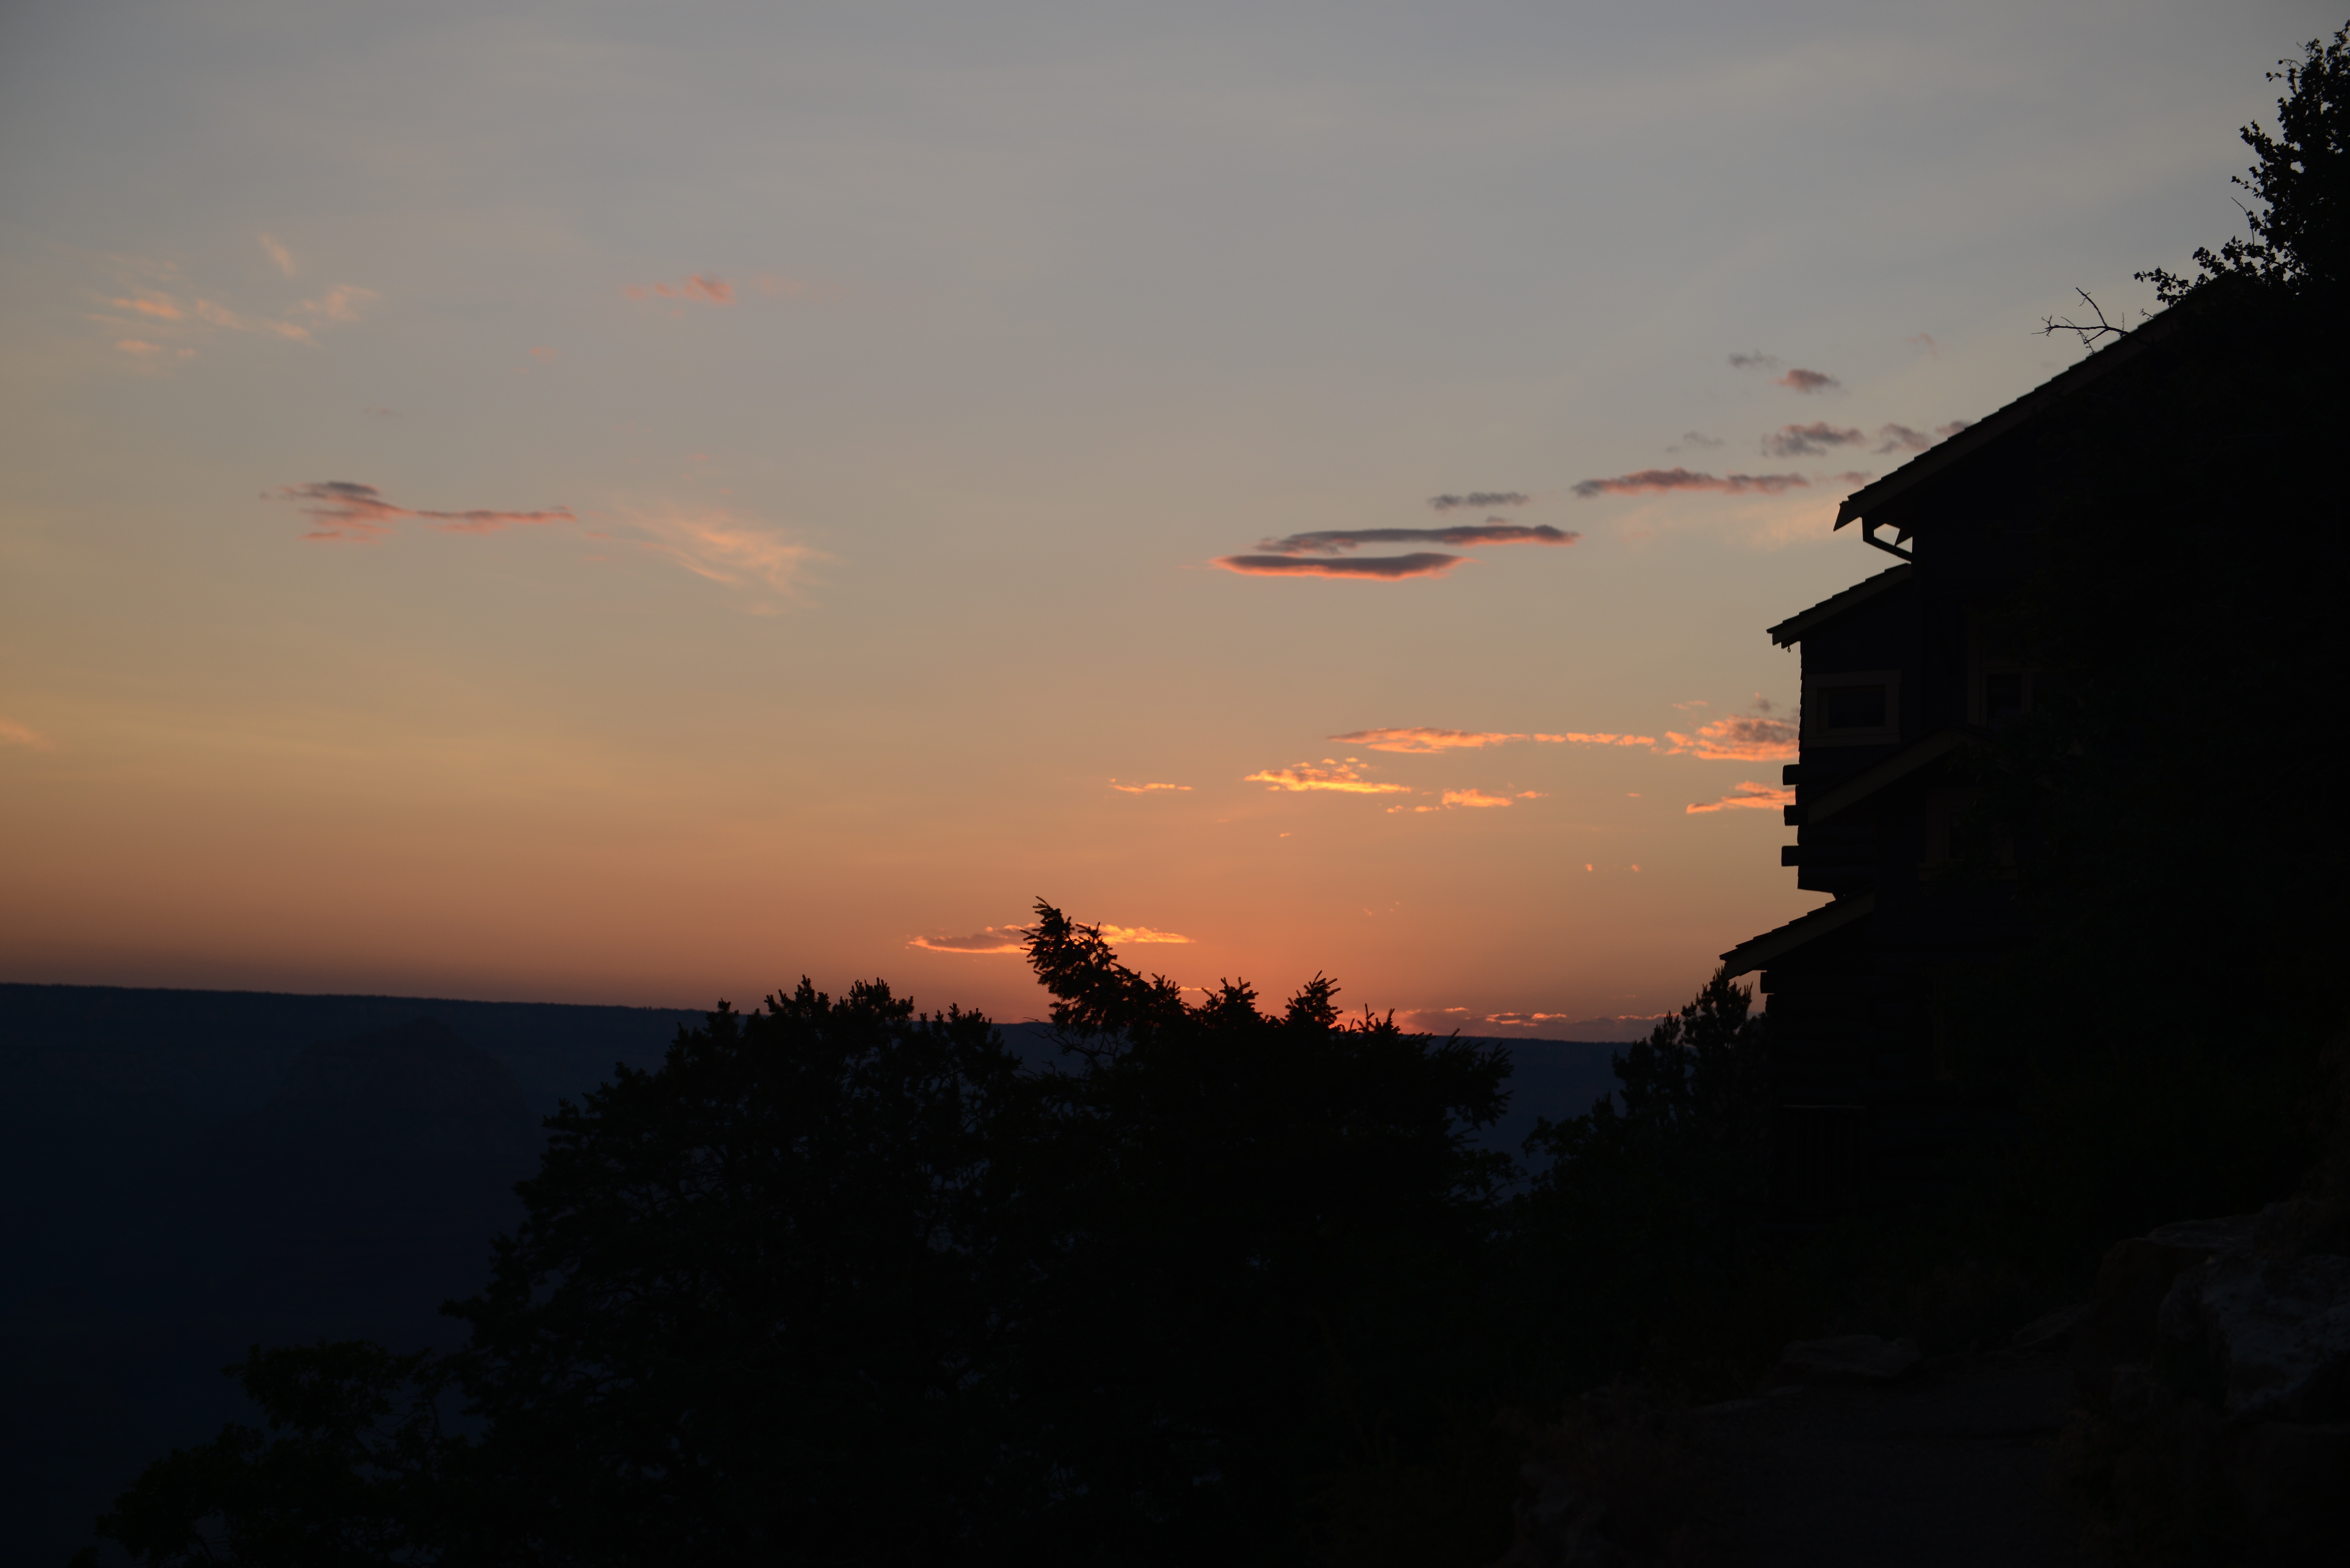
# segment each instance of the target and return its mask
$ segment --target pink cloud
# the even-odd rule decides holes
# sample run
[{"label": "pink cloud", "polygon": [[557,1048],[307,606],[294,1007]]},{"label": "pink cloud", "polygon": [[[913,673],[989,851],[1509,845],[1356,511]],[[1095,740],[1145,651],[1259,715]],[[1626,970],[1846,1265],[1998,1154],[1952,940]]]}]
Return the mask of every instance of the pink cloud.
[{"label": "pink cloud", "polygon": [[1588,498],[1607,493],[1633,494],[1690,490],[1742,493],[1756,492],[1775,495],[1794,487],[1807,487],[1809,483],[1802,474],[1787,473],[1755,475],[1734,473],[1722,477],[1677,467],[1669,470],[1650,469],[1611,478],[1585,480],[1571,487],[1577,497]]},{"label": "pink cloud", "polygon": [[797,594],[799,577],[809,561],[825,558],[814,547],[790,542],[722,511],[694,515],[675,514],[642,521],[639,525],[654,535],[644,546],[669,556],[690,571],[708,580],[733,585],[754,583],[786,595]]},{"label": "pink cloud", "polygon": [[1825,390],[1840,389],[1840,382],[1835,378],[1825,373],[1799,368],[1790,369],[1784,376],[1776,379],[1773,383],[1804,394],[1810,394]]},{"label": "pink cloud", "polygon": [[1761,783],[1749,781],[1739,784],[1732,792],[1712,802],[1687,805],[1685,814],[1704,814],[1741,808],[1765,809],[1782,807],[1794,803],[1795,792],[1791,788],[1779,788]]},{"label": "pink cloud", "polygon": [[1671,745],[1661,749],[1668,754],[1692,754],[1702,760],[1731,760],[1755,762],[1794,760],[1797,755],[1798,729],[1794,722],[1768,717],[1726,717],[1699,727],[1694,736],[1669,731],[1666,735]]},{"label": "pink cloud", "polygon": [[[318,299],[305,301],[296,307],[298,312],[330,320],[348,322],[359,320],[362,310],[373,305],[381,297],[376,291],[357,286],[340,285],[331,288]],[[284,324],[279,324],[279,330],[284,330]]]},{"label": "pink cloud", "polygon": [[649,286],[628,285],[624,292],[630,298],[643,298],[650,295],[666,298],[691,299],[716,306],[725,306],[736,303],[733,286],[723,279],[700,274],[691,275],[682,284],[654,283]]},{"label": "pink cloud", "polygon": [[126,309],[161,320],[174,321],[184,319],[184,312],[168,296],[143,296],[134,298],[117,297],[109,302],[118,308]]},{"label": "pink cloud", "polygon": [[262,498],[292,501],[314,526],[307,539],[367,541],[381,537],[401,521],[411,519],[430,520],[444,531],[477,534],[494,533],[505,527],[577,522],[576,514],[567,505],[536,512],[510,512],[484,509],[443,511],[401,507],[384,499],[375,486],[346,481],[330,481],[280,487]]},{"label": "pink cloud", "polygon": [[115,346],[119,350],[137,355],[159,353],[163,351],[162,346],[140,339],[120,339]]},{"label": "pink cloud", "polygon": [[258,236],[258,243],[284,276],[290,279],[296,275],[296,265],[289,248],[282,242],[270,234],[263,234]]},{"label": "pink cloud", "polygon": [[1410,786],[1366,781],[1362,776],[1361,765],[1352,757],[1343,762],[1325,758],[1320,765],[1302,762],[1290,767],[1265,770],[1244,776],[1243,782],[1265,782],[1274,791],[1369,794],[1410,794]]},{"label": "pink cloud", "polygon": [[37,751],[47,751],[55,749],[55,743],[31,727],[0,717],[0,743],[20,746]]},{"label": "pink cloud", "polygon": [[559,357],[559,351],[552,347],[533,347],[528,350],[531,356],[542,363],[550,363]]},{"label": "pink cloud", "polygon": [[1243,575],[1336,577],[1380,580],[1442,576],[1467,557],[1431,552],[1421,552],[1392,556],[1319,558],[1268,555],[1234,556],[1215,559],[1212,565]]},{"label": "pink cloud", "polygon": [[1113,779],[1109,781],[1112,788],[1121,793],[1136,794],[1139,794],[1159,792],[1190,792],[1192,786],[1166,783],[1124,784]]}]

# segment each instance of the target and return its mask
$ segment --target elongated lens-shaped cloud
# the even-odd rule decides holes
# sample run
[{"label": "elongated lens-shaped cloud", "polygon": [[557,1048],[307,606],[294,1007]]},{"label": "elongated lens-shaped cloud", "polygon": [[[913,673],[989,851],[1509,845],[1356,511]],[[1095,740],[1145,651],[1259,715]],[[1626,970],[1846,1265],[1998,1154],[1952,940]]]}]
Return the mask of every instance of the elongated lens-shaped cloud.
[{"label": "elongated lens-shaped cloud", "polygon": [[[1018,953],[1025,950],[1029,932],[1025,927],[1009,925],[1003,927],[986,927],[968,936],[953,937],[915,936],[907,946],[923,950],[973,955]],[[1190,944],[1194,940],[1187,935],[1144,927],[1129,928],[1105,922],[1097,928],[1105,940],[1116,945]]]},{"label": "elongated lens-shaped cloud", "polygon": [[1715,475],[1678,467],[1670,469],[1650,469],[1610,478],[1587,479],[1571,487],[1575,495],[1584,499],[1609,493],[1627,494],[1665,493],[1675,491],[1712,491],[1731,493],[1759,493],[1775,494],[1794,487],[1808,487],[1809,481],[1799,473]]},{"label": "elongated lens-shaped cloud", "polygon": [[576,522],[577,516],[567,505],[529,512],[475,509],[454,511],[407,508],[390,503],[372,485],[345,481],[328,481],[280,487],[264,498],[293,501],[314,526],[305,539],[367,541],[381,537],[402,520],[428,519],[445,531],[478,534],[496,532],[506,527]]},{"label": "elongated lens-shaped cloud", "polygon": [[1535,736],[1516,732],[1468,732],[1423,727],[1364,730],[1328,737],[1336,742],[1387,752],[1409,754],[1440,754],[1451,750],[1471,750],[1531,739],[1555,740],[1559,737]]},{"label": "elongated lens-shaped cloud", "polygon": [[1365,544],[1430,543],[1454,546],[1518,544],[1562,545],[1574,544],[1580,535],[1547,525],[1516,525],[1493,519],[1483,524],[1425,528],[1378,528],[1311,531],[1261,542],[1258,550],[1281,556],[1333,555],[1351,551]]},{"label": "elongated lens-shaped cloud", "polygon": [[1441,576],[1468,557],[1439,553],[1415,553],[1399,556],[1332,558],[1304,557],[1275,555],[1243,555],[1217,558],[1212,564],[1226,570],[1244,575],[1336,577],[1378,580]]},{"label": "elongated lens-shaped cloud", "polygon": [[1482,509],[1499,506],[1522,506],[1531,504],[1532,498],[1524,493],[1514,492],[1472,492],[1465,494],[1446,494],[1429,498],[1428,505],[1440,513],[1459,508]]},{"label": "elongated lens-shaped cloud", "polygon": [[1819,371],[1794,367],[1783,376],[1776,379],[1773,383],[1801,393],[1809,394],[1840,388],[1840,382],[1834,377]]},{"label": "elongated lens-shaped cloud", "polygon": [[1025,950],[1026,930],[1018,926],[994,927],[991,926],[969,936],[941,937],[917,936],[908,942],[908,947],[932,951],[968,954],[1018,953]]},{"label": "elongated lens-shaped cloud", "polygon": [[1167,783],[1147,783],[1134,784],[1121,783],[1114,778],[1109,781],[1112,788],[1121,793],[1142,794],[1161,792],[1190,792],[1193,786]]}]

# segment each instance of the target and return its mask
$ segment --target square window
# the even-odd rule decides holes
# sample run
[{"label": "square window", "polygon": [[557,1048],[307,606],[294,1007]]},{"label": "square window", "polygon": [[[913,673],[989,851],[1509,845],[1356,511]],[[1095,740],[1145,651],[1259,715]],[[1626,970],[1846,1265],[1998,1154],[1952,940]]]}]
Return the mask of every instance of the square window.
[{"label": "square window", "polygon": [[1824,728],[1828,731],[1875,730],[1887,726],[1887,691],[1883,685],[1829,686],[1821,691]]}]

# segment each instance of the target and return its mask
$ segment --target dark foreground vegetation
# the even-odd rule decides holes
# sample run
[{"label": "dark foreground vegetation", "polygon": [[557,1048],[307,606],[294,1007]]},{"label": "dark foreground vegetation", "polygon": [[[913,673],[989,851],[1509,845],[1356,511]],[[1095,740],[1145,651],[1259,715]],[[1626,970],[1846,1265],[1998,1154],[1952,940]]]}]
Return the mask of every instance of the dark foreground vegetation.
[{"label": "dark foreground vegetation", "polygon": [[[2091,1295],[2109,1246],[2168,1221],[2271,1210],[2265,1245],[2286,1261],[2350,1254],[2350,1106],[2344,1078],[2341,788],[2324,717],[2345,660],[2350,537],[2338,484],[2350,256],[2350,57],[2340,36],[2293,67],[2276,137],[2252,131],[2253,236],[2158,282],[2181,323],[2126,398],[2084,396],[2040,427],[2060,514],[2012,628],[2058,697],[1981,744],[1973,857],[1952,875],[2021,878],[2037,935],[2025,951],[1947,977],[1950,1075],[2014,1088],[2017,1117],[1955,1204],[1796,1222],[1771,1207],[1768,1033],[1722,979],[1618,1063],[1619,1094],[1528,1141],[1533,1178],[1473,1138],[1504,1110],[1507,1064],[1492,1051],[1343,1014],[1319,978],[1272,1013],[1238,984],[1197,1002],[1123,967],[1096,932],[1040,904],[1029,951],[1066,1051],[1025,1065],[976,1014],[920,1014],[878,981],[836,1000],[802,986],[683,1031],[657,1071],[628,1071],[562,1111],[483,1290],[449,1308],[469,1337],[445,1355],[347,1344],[256,1349],[236,1372],[267,1419],[160,1460],[115,1504],[100,1532],[153,1564],[629,1563],[681,1561],[1487,1563],[1508,1551],[1527,1455],[1616,1500],[1611,1561],[1684,1561],[1690,1540],[1669,1489],[1678,1407],[1752,1391],[1792,1336],[1844,1332],[1910,1334],[1929,1353],[2001,1343],[2029,1318]],[[2084,1428],[2074,1480],[2117,1552],[2147,1561],[2247,1562],[2222,1501],[2197,1513],[2196,1417],[2134,1427],[2108,1406]],[[2191,1367],[2164,1386],[2178,1410],[2199,1398]]]}]

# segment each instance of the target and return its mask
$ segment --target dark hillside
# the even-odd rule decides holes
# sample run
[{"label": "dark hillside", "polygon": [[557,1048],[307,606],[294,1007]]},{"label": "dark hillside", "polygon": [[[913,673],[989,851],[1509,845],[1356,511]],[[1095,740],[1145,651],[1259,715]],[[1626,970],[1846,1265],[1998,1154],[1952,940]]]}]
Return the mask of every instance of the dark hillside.
[{"label": "dark hillside", "polygon": [[[608,1078],[614,1063],[656,1066],[679,1026],[703,1021],[697,1011],[424,999],[0,984],[0,1177],[11,1199],[0,1211],[0,1394],[12,1414],[0,1445],[0,1511],[27,1557],[57,1561],[88,1540],[90,1520],[150,1459],[253,1414],[221,1369],[252,1346],[364,1337],[399,1347],[453,1347],[463,1333],[437,1309],[482,1287],[491,1239],[520,1216],[512,1184],[536,1168],[543,1116]],[[1514,1154],[1537,1116],[1575,1116],[1613,1087],[1609,1044],[1519,1040],[1512,1112],[1479,1142]],[[1031,1064],[1058,1054],[1045,1024],[1006,1025],[1007,1041]]]},{"label": "dark hillside", "polygon": [[58,1561],[87,1539],[91,1517],[146,1459],[250,1413],[220,1369],[254,1345],[365,1335],[398,1345],[455,1344],[439,1303],[479,1287],[490,1239],[518,1213],[511,1185],[536,1167],[542,1114],[608,1076],[614,1062],[655,1063],[686,1012],[359,997],[0,985],[0,1179],[10,1199],[0,1210],[0,1395],[11,1413],[0,1447],[0,1504],[13,1545],[31,1560]]}]

